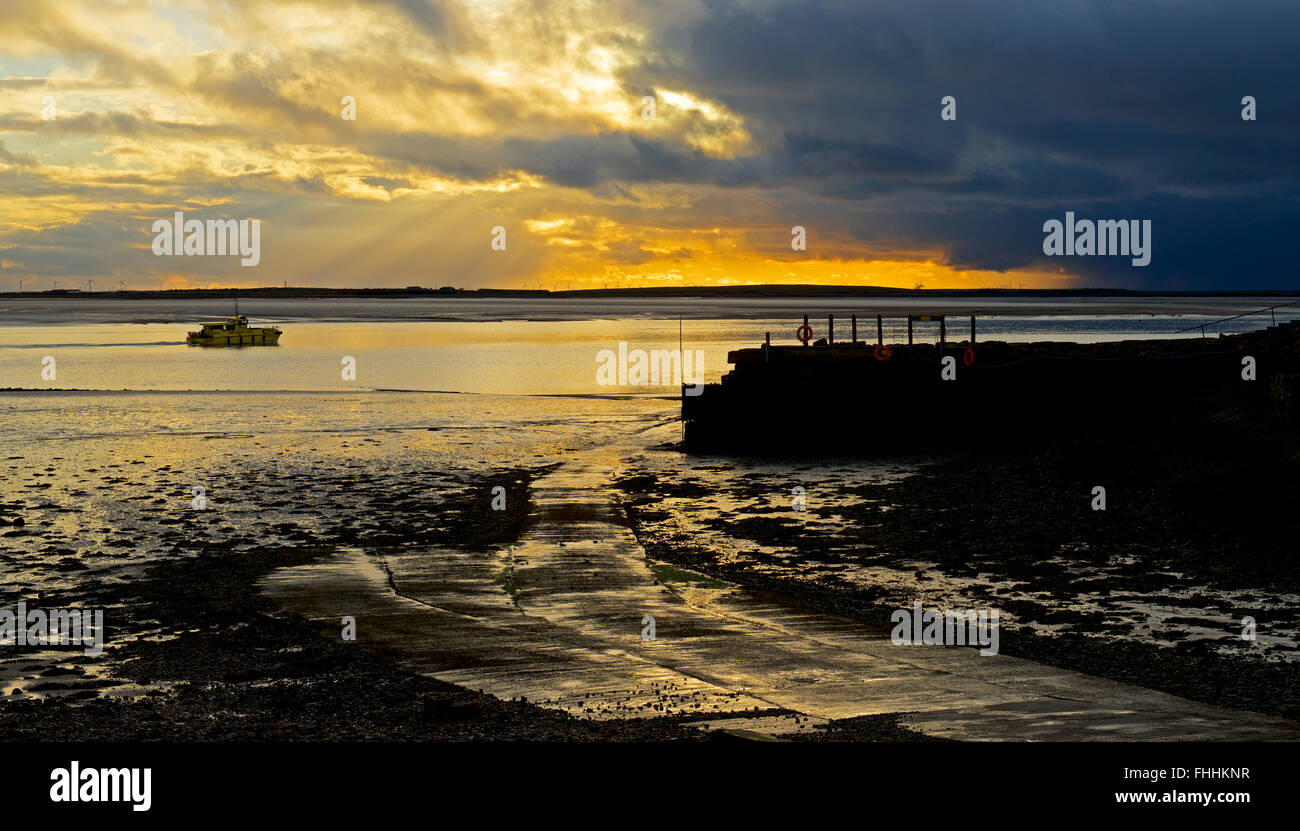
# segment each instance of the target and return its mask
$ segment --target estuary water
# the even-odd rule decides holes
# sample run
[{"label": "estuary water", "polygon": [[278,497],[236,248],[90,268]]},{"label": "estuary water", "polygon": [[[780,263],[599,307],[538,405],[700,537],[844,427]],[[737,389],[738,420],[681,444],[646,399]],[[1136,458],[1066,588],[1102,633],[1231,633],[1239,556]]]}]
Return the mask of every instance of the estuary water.
[{"label": "estuary water", "polygon": [[[612,387],[597,382],[603,350],[686,350],[703,358],[688,378],[714,382],[728,370],[727,352],[760,344],[769,333],[773,343],[795,343],[795,329],[807,313],[816,339],[827,335],[834,315],[834,339],[848,340],[851,315],[858,315],[858,339],[876,340],[876,315],[882,315],[886,342],[906,342],[906,314],[948,314],[948,339],[968,339],[971,315],[976,315],[977,339],[1015,341],[1058,340],[1082,342],[1175,336],[1179,331],[1280,302],[1286,298],[1185,298],[1046,300],[941,300],[821,298],[812,301],[768,298],[623,300],[422,298],[380,300],[344,298],[245,301],[240,308],[253,325],[279,325],[285,332],[274,348],[206,349],[185,344],[185,332],[233,313],[230,300],[99,300],[70,298],[0,299],[0,388],[168,391],[319,391],[394,390],[523,395],[676,395],[675,379],[654,386]],[[1298,306],[1207,327],[1207,335],[1256,329],[1300,314]],[[918,343],[938,339],[938,322],[917,322],[913,332]]]}]

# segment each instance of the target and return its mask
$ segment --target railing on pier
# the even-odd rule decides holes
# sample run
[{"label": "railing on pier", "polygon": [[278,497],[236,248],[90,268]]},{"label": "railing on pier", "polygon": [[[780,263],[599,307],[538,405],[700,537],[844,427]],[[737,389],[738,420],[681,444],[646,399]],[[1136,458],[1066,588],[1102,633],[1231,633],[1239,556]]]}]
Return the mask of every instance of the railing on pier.
[{"label": "railing on pier", "polygon": [[[910,314],[905,316],[891,316],[875,315],[876,335],[875,345],[880,346],[886,343],[886,320],[899,325],[905,320],[907,345],[914,345],[914,322],[938,322],[938,342],[941,348],[947,341],[947,315],[928,315]],[[813,338],[808,315],[803,315],[803,325],[797,330],[796,337],[806,347],[812,345]],[[866,341],[858,341],[858,318],[856,314],[850,316],[850,339],[846,344],[856,344],[871,345]],[[826,345],[835,345],[835,319],[833,314],[828,316],[827,322]],[[977,335],[976,316],[972,314],[969,318],[970,328],[970,344],[975,344]],[[771,347],[771,333],[767,332],[765,346]],[[893,328],[890,333],[901,337],[901,331],[897,328]]]},{"label": "railing on pier", "polygon": [[[883,345],[887,343],[901,343],[905,328],[906,344],[910,346],[915,343],[914,322],[938,322],[938,343],[941,349],[947,342],[947,315],[931,315],[909,314],[904,316],[891,316],[875,315],[875,345]],[[1213,321],[1199,324],[1174,332],[1174,335],[1190,333],[1199,329],[1205,338],[1205,328],[1247,317],[1269,313],[1274,327],[1277,323],[1275,310],[1300,305],[1300,300],[1280,303]],[[862,343],[867,346],[871,343],[858,340],[858,315],[850,315],[850,344]],[[827,315],[826,345],[835,345],[835,315]],[[809,315],[804,315],[801,329],[807,332],[807,339],[797,336],[806,348],[812,345],[813,338],[809,326]],[[977,334],[976,314],[969,315],[970,335],[969,343],[973,346],[976,342]],[[767,346],[771,345],[771,332],[767,336]],[[847,345],[842,340],[839,345]]]},{"label": "railing on pier", "polygon": [[1253,311],[1243,313],[1211,322],[1199,324],[1176,332],[1173,334],[1182,334],[1194,331],[1199,328],[1205,338],[1205,328],[1228,322],[1242,318],[1257,315],[1261,315],[1265,312],[1270,313],[1272,325],[1276,326],[1276,318],[1275,309],[1283,308],[1300,304],[1300,299],[1289,303],[1277,304]]}]

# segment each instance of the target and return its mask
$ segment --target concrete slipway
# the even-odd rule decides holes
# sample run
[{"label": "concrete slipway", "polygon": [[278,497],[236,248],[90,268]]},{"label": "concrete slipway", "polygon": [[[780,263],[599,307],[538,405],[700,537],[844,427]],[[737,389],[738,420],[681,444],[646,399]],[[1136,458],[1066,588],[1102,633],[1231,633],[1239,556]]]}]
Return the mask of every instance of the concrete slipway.
[{"label": "concrete slipway", "polygon": [[[625,449],[613,446],[575,456],[533,484],[534,522],[521,543],[499,552],[475,553],[427,549],[378,554],[348,549],[321,563],[278,570],[263,580],[262,589],[286,609],[339,631],[342,616],[355,616],[358,643],[388,650],[405,669],[505,698],[524,696],[534,703],[594,719],[718,713],[704,727],[727,726],[777,734],[809,729],[827,720],[882,713],[907,713],[905,724],[930,735],[967,740],[1300,740],[1300,726],[1274,718],[1197,703],[1159,692],[1002,655],[983,657],[976,649],[896,645],[850,620],[786,609],[758,601],[738,588],[667,587],[657,583],[643,552],[605,486],[617,470]],[[736,711],[780,707],[799,716],[747,718]],[[656,639],[642,640],[644,615],[655,617]]]}]

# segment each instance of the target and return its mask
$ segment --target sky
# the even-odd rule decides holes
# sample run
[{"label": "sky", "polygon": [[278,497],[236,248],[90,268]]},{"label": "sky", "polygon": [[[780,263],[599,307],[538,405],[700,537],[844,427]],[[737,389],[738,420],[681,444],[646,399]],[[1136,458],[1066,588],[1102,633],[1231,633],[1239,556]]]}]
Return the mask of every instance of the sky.
[{"label": "sky", "polygon": [[[943,288],[1016,287],[1228,290],[1300,288],[1293,252],[1300,162],[1300,3],[1265,0],[1044,0],[852,2],[350,0],[153,2],[0,0],[0,289],[249,286],[582,288],[800,283]],[[1046,255],[1044,224],[1068,212],[1083,220],[1150,220],[1150,263],[1136,267],[1129,256]],[[179,211],[189,220],[258,220],[260,255],[249,267],[237,256],[156,255],[154,223]],[[1242,119],[1246,95],[1254,99],[1254,119]]]}]

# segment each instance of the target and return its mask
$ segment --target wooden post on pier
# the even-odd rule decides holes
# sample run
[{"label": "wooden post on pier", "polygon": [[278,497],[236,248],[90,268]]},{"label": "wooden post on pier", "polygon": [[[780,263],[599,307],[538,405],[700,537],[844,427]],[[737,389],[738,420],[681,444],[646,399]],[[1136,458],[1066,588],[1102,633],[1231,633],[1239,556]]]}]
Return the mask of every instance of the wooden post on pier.
[{"label": "wooden post on pier", "polygon": [[907,322],[907,330],[908,344],[910,347],[913,343],[913,320],[911,315],[908,315]]},{"label": "wooden post on pier", "polygon": [[976,344],[976,320],[975,315],[971,315],[970,318],[971,335],[970,339],[972,347]]},{"label": "wooden post on pier", "polygon": [[[805,327],[808,326],[808,315],[805,314],[803,317],[803,324]],[[807,341],[803,341],[803,347],[807,347],[811,338]]]},{"label": "wooden post on pier", "polygon": [[851,316],[851,345],[856,346],[857,340],[857,328],[856,313]]},{"label": "wooden post on pier", "polygon": [[939,351],[941,355],[944,348],[946,337],[946,317],[940,317],[939,324],[940,322],[939,341]]},{"label": "wooden post on pier", "polygon": [[878,314],[877,317],[877,345],[883,345],[883,327],[882,316]]},{"label": "wooden post on pier", "polygon": [[833,315],[828,315],[828,328],[827,345],[829,346],[833,344],[833,329],[834,319]]},{"label": "wooden post on pier", "polygon": [[770,363],[771,332],[765,332],[765,341],[763,351],[765,363]]}]

